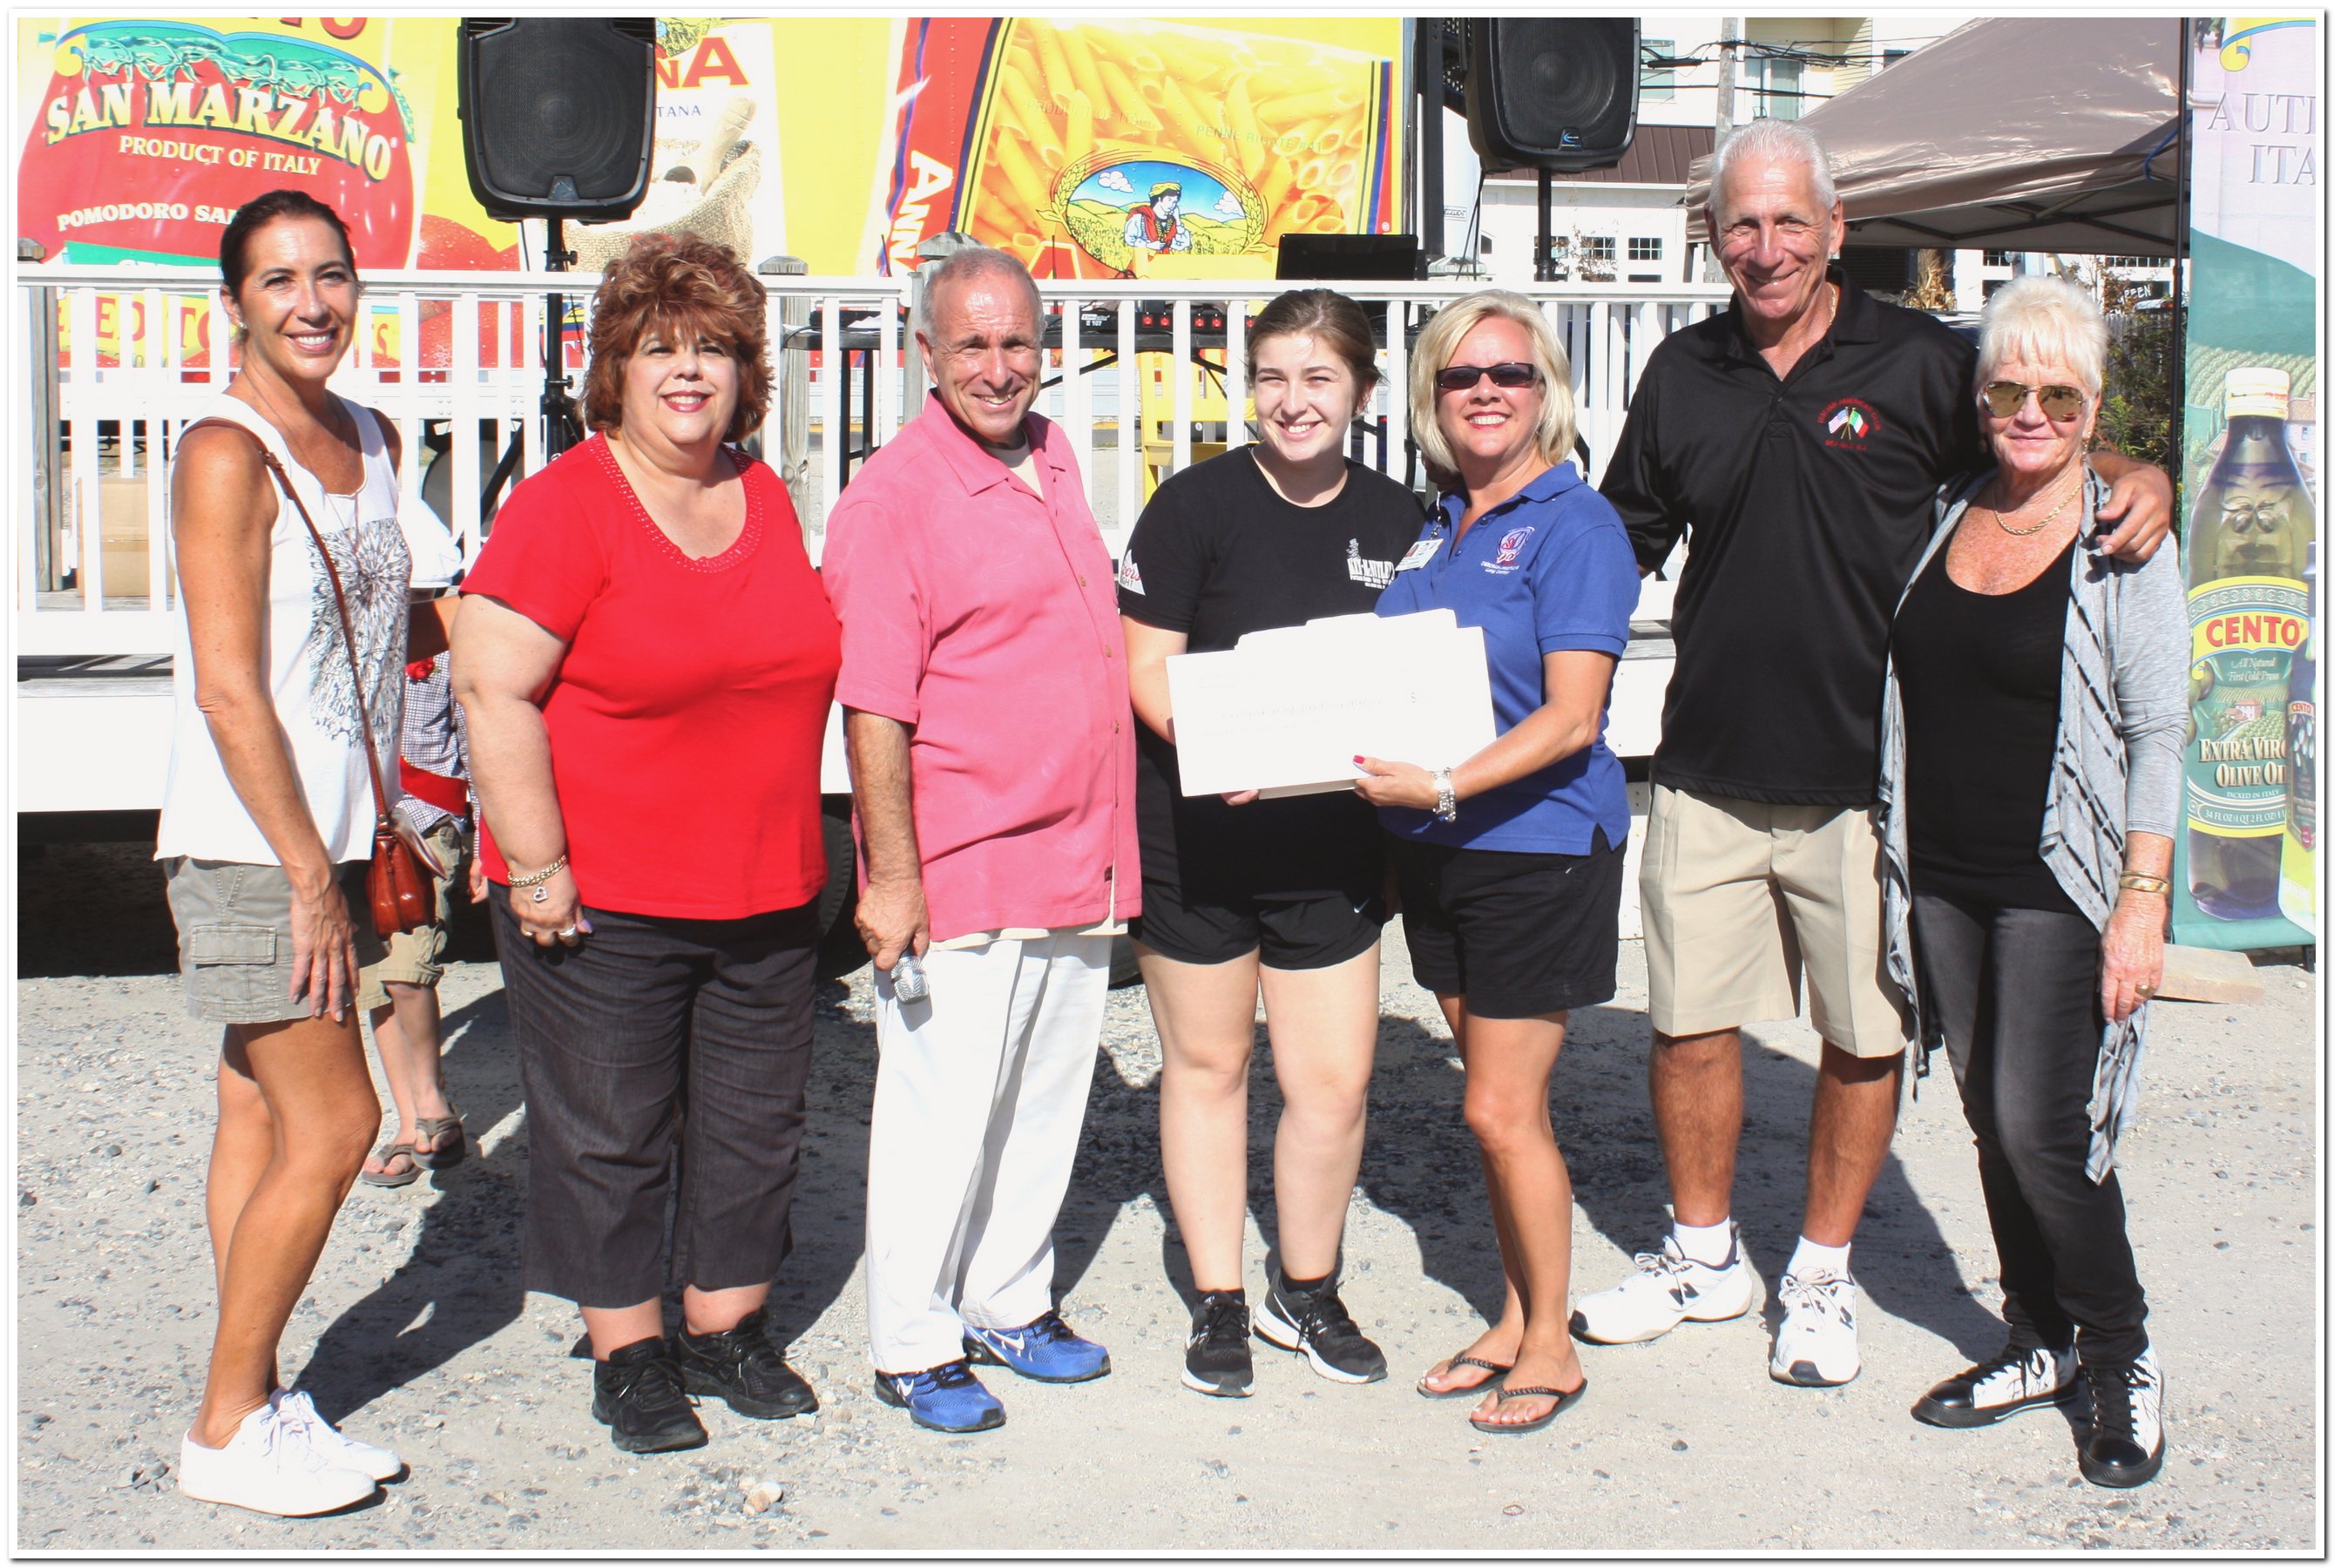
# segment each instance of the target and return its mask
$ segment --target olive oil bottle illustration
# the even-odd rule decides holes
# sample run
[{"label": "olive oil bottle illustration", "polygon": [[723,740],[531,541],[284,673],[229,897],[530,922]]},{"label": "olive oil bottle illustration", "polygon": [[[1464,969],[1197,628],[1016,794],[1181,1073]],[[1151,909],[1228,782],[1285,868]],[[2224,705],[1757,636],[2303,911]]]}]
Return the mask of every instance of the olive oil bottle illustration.
[{"label": "olive oil bottle illustration", "polygon": [[2188,890],[2200,910],[2221,919],[2245,919],[2277,916],[2288,814],[2288,713],[2293,663],[2310,637],[2311,605],[2302,572],[2315,535],[2315,509],[2285,436],[2291,379],[2284,370],[2254,366],[2228,372],[2224,448],[2198,496],[2188,530],[2188,599],[2192,632],[2191,706],[2195,732],[2185,758]]}]

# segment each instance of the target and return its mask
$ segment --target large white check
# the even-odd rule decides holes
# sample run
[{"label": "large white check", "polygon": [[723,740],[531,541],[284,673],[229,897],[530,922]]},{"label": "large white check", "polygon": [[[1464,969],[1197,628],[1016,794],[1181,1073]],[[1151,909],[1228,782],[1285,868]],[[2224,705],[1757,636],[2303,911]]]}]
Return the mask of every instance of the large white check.
[{"label": "large white check", "polygon": [[1460,627],[1449,609],[1390,617],[1344,616],[1248,635],[1233,649],[1172,656],[1166,662],[1183,794],[1195,795],[1255,789],[1270,797],[1350,788],[1362,774],[1351,761],[1358,754],[1437,768],[1461,763],[1496,737],[1488,669],[1480,629]]}]

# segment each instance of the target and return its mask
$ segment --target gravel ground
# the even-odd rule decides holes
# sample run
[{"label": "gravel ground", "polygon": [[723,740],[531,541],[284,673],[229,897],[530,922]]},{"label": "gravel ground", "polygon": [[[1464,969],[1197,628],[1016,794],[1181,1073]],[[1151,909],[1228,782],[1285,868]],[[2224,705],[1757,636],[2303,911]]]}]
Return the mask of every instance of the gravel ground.
[{"label": "gravel ground", "polygon": [[[185,1500],[170,1480],[212,1330],[212,1289],[201,1203],[215,1035],[183,1015],[158,873],[131,845],[56,848],[19,869],[16,1542],[20,1549],[816,1549],[1832,1550],[2116,1548],[2321,1551],[2317,976],[2273,967],[2257,1006],[2161,1005],[2146,1103],[2125,1150],[2131,1220],[2169,1388],[2172,1456],[2156,1485],[2119,1495],[2078,1481],[2069,1419],[2050,1410],[1973,1433],[1928,1429],[1905,1412],[1928,1384],[1999,1343],[1990,1249],[1968,1138],[1943,1069],[1911,1106],[1857,1245],[1866,1372],[1843,1390],[1778,1386],[1763,1370],[1770,1316],[1686,1329],[1647,1346],[1584,1349],[1591,1396],[1543,1434],[1487,1438],[1467,1428],[1464,1403],[1419,1400],[1410,1380],[1468,1341],[1498,1287],[1495,1256],[1447,1032],[1393,948],[1388,956],[1370,1144],[1348,1230],[1346,1298],[1395,1368],[1384,1384],[1344,1388],[1265,1348],[1254,1400],[1211,1401],[1176,1384],[1189,1284],[1154,1154],[1157,1050],[1139,986],[1114,994],[1081,1160],[1062,1221],[1059,1286],[1069,1320],[1112,1346],[1116,1372],[1103,1383],[1056,1389],[992,1378],[1012,1415],[999,1432],[952,1438],[915,1429],[868,1393],[858,1258],[873,1036],[865,979],[825,993],[793,1257],[773,1303],[825,1407],[816,1417],[759,1424],[708,1405],[711,1444],[690,1454],[637,1459],[615,1452],[591,1418],[571,1306],[515,1286],[527,1140],[497,971],[468,930],[445,985],[448,1081],[483,1155],[400,1191],[357,1189],[287,1334],[284,1362],[335,1419],[406,1456],[411,1474],[371,1505],[322,1521],[281,1521]],[[1644,1101],[1643,953],[1628,943],[1616,1001],[1582,1013],[1555,1081],[1555,1119],[1577,1181],[1577,1288],[1602,1289],[1658,1234],[1664,1190]],[[1814,1036],[1794,1024],[1755,1030],[1739,1209],[1752,1258],[1772,1278],[1794,1236]],[[1274,1090],[1259,1050],[1250,1183],[1268,1222]]]}]

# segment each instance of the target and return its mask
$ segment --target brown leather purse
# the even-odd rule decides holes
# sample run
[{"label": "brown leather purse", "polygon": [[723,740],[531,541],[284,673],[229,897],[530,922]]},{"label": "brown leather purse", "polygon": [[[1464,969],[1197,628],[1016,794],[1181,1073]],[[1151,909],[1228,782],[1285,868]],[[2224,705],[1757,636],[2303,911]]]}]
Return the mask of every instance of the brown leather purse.
[{"label": "brown leather purse", "polygon": [[322,535],[294,488],[279,459],[255,433],[231,420],[213,418],[188,427],[188,432],[211,424],[236,429],[257,444],[262,460],[306,526],[332,585],[343,643],[351,664],[352,684],[376,810],[372,852],[366,880],[374,931],[383,939],[429,925],[434,916],[433,875],[447,874],[433,851],[392,808],[381,777],[365,695],[362,668],[356,649],[342,582]]}]

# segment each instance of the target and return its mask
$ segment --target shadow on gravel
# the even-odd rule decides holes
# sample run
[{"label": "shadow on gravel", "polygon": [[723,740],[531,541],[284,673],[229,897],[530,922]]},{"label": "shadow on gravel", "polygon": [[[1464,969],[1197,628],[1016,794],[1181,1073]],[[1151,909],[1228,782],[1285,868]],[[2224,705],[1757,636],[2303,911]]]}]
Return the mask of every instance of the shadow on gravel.
[{"label": "shadow on gravel", "polygon": [[324,1330],[299,1380],[328,1418],[339,1422],[381,1396],[435,1370],[516,1320],[525,1302],[519,1276],[518,1227],[525,1190],[524,1130],[500,1141],[491,1158],[480,1156],[475,1141],[519,1107],[518,1090],[503,991],[497,989],[444,1015],[444,1069],[448,1096],[461,1108],[473,1151],[461,1166],[423,1178],[435,1186],[434,1201],[415,1209],[370,1206],[361,1194],[341,1215],[342,1227],[377,1227],[404,1212],[420,1227],[406,1263]]},{"label": "shadow on gravel", "polygon": [[[1476,1146],[1461,1118],[1464,1081],[1445,1036],[1404,1017],[1383,1017],[1359,1187],[1378,1208],[1407,1224],[1416,1236],[1426,1273],[1492,1320],[1501,1307],[1503,1286]],[[1599,1006],[1577,1010],[1552,1084],[1552,1116],[1581,1207],[1596,1229],[1625,1249],[1655,1246],[1666,1224],[1667,1184],[1645,1091],[1646,1024],[1642,1011]],[[1189,1304],[1195,1294],[1158,1161],[1156,1085],[1127,1082],[1105,1056],[1097,1064],[1084,1142],[1057,1231],[1056,1294],[1076,1285],[1123,1206],[1145,1196],[1167,1217],[1162,1273]],[[2001,1322],[1966,1293],[1946,1242],[1892,1154],[1874,1187],[1857,1243],[1857,1278],[1874,1306],[1938,1334],[1972,1361],[1999,1347]],[[1754,1031],[1745,1053],[1745,1111],[1735,1208],[1752,1257],[1772,1291],[1796,1242],[1804,1195],[1806,1130],[1814,1086],[1814,1070],[1784,1053],[1760,1046]],[[1281,1103],[1261,1027],[1249,1077],[1249,1201],[1268,1246],[1275,1238],[1271,1140]],[[1348,1250],[1344,1265],[1349,1303],[1367,1293],[1360,1281],[1375,1261]],[[1580,1272],[1572,1282],[1576,1297],[1618,1282]],[[1933,1074],[1924,1092],[1953,1094],[1950,1078]]]},{"label": "shadow on gravel", "polygon": [[793,1250],[779,1270],[768,1301],[769,1318],[783,1342],[790,1342],[815,1323],[847,1285],[863,1250],[867,1147],[876,1057],[874,1026],[844,1011],[849,989],[843,981],[826,981],[816,990],[817,1044],[813,1059],[801,1157],[792,1209]]}]

